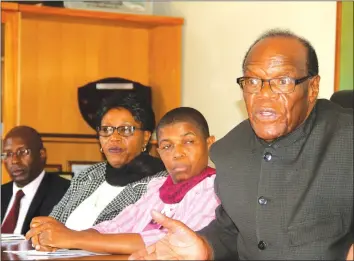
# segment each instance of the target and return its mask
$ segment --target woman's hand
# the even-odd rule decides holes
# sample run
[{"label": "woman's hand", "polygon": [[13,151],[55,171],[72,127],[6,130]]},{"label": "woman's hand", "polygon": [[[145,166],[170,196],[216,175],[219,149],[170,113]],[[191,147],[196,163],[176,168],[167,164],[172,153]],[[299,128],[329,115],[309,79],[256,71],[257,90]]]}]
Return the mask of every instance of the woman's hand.
[{"label": "woman's hand", "polygon": [[134,253],[129,258],[129,260],[209,260],[211,256],[211,250],[207,243],[193,231],[181,222],[167,217],[158,212],[153,211],[152,214],[154,220],[168,230],[168,234],[162,239],[150,246]]},{"label": "woman's hand", "polygon": [[69,229],[63,224],[53,218],[49,217],[37,217],[33,219],[30,226],[31,228],[26,234],[26,240],[32,239],[32,244],[36,250],[43,251],[54,251],[59,248],[71,248],[71,241],[75,236],[75,231]]}]

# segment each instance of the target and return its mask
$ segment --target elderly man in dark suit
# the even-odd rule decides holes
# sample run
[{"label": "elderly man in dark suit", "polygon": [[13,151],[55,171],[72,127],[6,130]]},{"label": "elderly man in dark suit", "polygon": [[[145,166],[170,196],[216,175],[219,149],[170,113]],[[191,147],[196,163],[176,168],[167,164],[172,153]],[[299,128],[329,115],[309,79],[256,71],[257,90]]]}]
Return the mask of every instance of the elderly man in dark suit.
[{"label": "elderly man in dark suit", "polygon": [[3,146],[2,159],[9,174],[12,181],[1,186],[1,233],[6,233],[25,234],[29,229],[30,223],[33,217],[40,216],[47,216],[51,212],[53,207],[58,203],[69,187],[70,181],[53,174],[45,174],[44,168],[46,161],[46,152],[39,134],[32,128],[25,126],[19,126],[12,129],[5,137]]},{"label": "elderly man in dark suit", "polygon": [[245,57],[243,65],[243,77],[236,79],[243,92],[249,117],[211,147],[211,158],[216,166],[217,172],[215,187],[222,203],[216,212],[216,219],[196,234],[185,226],[158,213],[153,214],[154,219],[170,231],[169,235],[157,243],[132,255],[131,259],[137,258],[171,260],[205,260],[209,259],[222,260],[344,260],[353,242],[353,110],[345,109],[325,99],[317,99],[320,79],[316,52],[308,41],[289,32],[276,30],[264,34],[251,46]]}]

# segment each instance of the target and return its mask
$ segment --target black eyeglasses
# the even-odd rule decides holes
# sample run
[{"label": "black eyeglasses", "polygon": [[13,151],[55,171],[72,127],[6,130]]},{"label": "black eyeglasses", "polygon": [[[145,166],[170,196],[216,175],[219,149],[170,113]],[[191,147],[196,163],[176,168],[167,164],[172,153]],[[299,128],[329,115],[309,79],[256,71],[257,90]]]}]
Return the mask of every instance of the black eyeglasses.
[{"label": "black eyeglasses", "polygon": [[19,158],[21,158],[30,154],[31,150],[28,148],[21,148],[15,151],[16,152],[12,152],[10,151],[1,153],[1,158],[2,160],[13,159],[11,158],[15,155]]},{"label": "black eyeglasses", "polygon": [[243,91],[249,93],[259,93],[264,85],[264,82],[268,82],[273,93],[290,93],[294,92],[295,88],[295,86],[301,83],[302,83],[312,77],[313,77],[313,75],[309,75],[302,78],[296,79],[289,77],[282,77],[270,79],[262,79],[254,77],[241,77],[237,78],[237,82],[240,86]]},{"label": "black eyeglasses", "polygon": [[104,137],[108,137],[112,135],[113,134],[116,129],[118,133],[118,134],[124,137],[132,136],[134,134],[135,130],[141,130],[143,129],[133,126],[120,126],[116,127],[112,126],[100,126],[96,128],[99,135],[100,136]]}]

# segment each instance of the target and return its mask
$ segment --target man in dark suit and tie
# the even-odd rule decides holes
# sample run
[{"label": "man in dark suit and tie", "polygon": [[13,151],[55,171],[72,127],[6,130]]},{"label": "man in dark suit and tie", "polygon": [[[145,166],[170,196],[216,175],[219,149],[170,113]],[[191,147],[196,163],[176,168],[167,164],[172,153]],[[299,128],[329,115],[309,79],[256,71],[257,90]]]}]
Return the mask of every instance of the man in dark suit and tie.
[{"label": "man in dark suit and tie", "polygon": [[1,157],[6,169],[10,175],[12,181],[1,186],[1,233],[25,234],[29,229],[31,219],[37,216],[47,216],[51,212],[53,207],[58,203],[69,187],[70,181],[55,175],[46,174],[44,170],[47,156],[40,136],[36,130],[30,127],[24,126],[19,126],[12,129],[5,137]]}]

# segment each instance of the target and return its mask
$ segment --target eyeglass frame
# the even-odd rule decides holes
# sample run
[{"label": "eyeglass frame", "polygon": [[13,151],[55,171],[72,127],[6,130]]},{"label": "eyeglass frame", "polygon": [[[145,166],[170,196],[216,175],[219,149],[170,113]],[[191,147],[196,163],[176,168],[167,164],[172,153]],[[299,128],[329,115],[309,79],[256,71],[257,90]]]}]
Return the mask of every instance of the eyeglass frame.
[{"label": "eyeglass frame", "polygon": [[[295,87],[299,84],[300,84],[313,77],[317,75],[308,74],[308,75],[298,79],[291,77],[287,76],[269,79],[264,79],[256,77],[245,77],[243,76],[236,79],[237,84],[239,84],[240,88],[244,91],[245,91],[241,84],[241,80],[244,79],[254,79],[261,80],[261,86],[259,91],[255,92],[246,92],[249,93],[253,93],[251,94],[259,93],[262,89],[264,86],[264,82],[268,82],[270,88],[273,93],[279,94],[281,93],[286,94],[291,93],[295,91]],[[274,92],[270,81],[278,79],[282,79],[284,78],[288,78],[294,81],[294,86],[292,90],[293,91],[285,92]]]},{"label": "eyeglass frame", "polygon": [[[97,126],[96,129],[98,136],[103,137],[109,137],[113,135],[116,129],[119,135],[123,137],[128,137],[133,136],[136,130],[140,130],[144,131],[144,129],[134,126],[120,125],[122,126]],[[106,136],[100,135],[100,130],[102,127],[106,127],[113,128],[113,130],[111,134]],[[127,127],[131,129],[131,134],[129,135],[124,135],[119,132],[119,128],[127,128]]]},{"label": "eyeglass frame", "polygon": [[[26,156],[30,155],[32,150],[29,148],[19,148],[15,152],[9,151],[11,152],[2,152],[1,155],[1,159],[5,161],[5,160],[12,159],[15,154],[18,158],[22,158]],[[24,153],[23,152],[20,151],[29,151]]]}]

